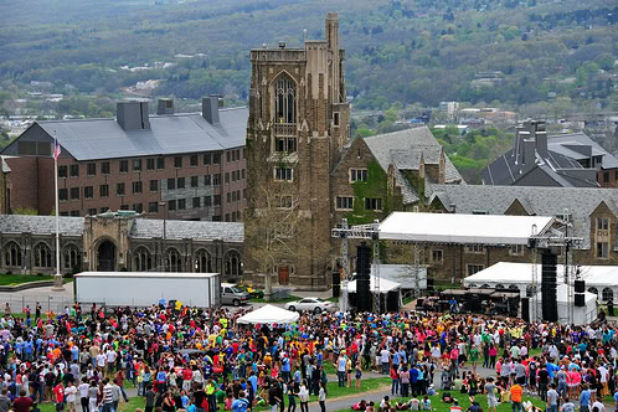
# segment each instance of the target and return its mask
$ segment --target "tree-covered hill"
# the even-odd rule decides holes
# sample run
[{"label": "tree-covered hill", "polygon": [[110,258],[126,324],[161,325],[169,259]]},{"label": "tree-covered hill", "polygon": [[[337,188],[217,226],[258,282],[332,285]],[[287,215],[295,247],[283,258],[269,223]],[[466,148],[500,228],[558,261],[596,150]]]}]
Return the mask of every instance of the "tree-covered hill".
[{"label": "tree-covered hill", "polygon": [[328,11],[339,11],[342,45],[346,50],[346,71],[349,95],[354,97],[355,108],[386,109],[394,102],[435,105],[444,99],[471,102],[499,102],[512,106],[565,97],[575,104],[583,99],[595,101],[600,109],[618,110],[616,94],[618,43],[618,7],[613,0],[411,0],[331,0],[309,1],[275,0],[194,1],[98,0],[5,0],[0,2],[0,83],[2,89],[15,97],[32,82],[51,82],[50,92],[69,94],[111,95],[123,93],[138,82],[157,80],[154,94],[194,98],[210,93],[221,93],[238,101],[246,100],[249,74],[249,49],[282,40],[293,46],[301,44],[306,28],[308,38],[322,38],[323,20]]}]

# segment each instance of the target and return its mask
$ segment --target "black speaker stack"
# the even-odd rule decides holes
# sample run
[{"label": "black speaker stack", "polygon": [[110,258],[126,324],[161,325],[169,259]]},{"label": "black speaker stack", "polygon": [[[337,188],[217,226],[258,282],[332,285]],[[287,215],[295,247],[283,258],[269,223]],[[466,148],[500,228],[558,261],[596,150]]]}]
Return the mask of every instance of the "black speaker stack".
[{"label": "black speaker stack", "polygon": [[529,322],[530,322],[530,298],[528,297],[523,297],[525,298],[521,298],[521,316],[524,321]]},{"label": "black speaker stack", "polygon": [[581,307],[585,306],[585,281],[581,279],[576,279],[574,282],[574,305],[577,307]]},{"label": "black speaker stack", "polygon": [[340,282],[341,284],[341,279],[340,272],[337,270],[332,272],[332,297],[335,298],[339,298],[340,296],[341,289]]},{"label": "black speaker stack", "polygon": [[370,311],[372,307],[372,297],[370,291],[371,252],[371,249],[363,242],[357,248],[356,275],[356,306],[358,311]]},{"label": "black speaker stack", "polygon": [[557,283],[557,256],[548,250],[542,253],[542,263],[541,274],[542,272],[541,287],[542,307],[543,321],[556,322],[558,318],[557,295],[556,291]]}]

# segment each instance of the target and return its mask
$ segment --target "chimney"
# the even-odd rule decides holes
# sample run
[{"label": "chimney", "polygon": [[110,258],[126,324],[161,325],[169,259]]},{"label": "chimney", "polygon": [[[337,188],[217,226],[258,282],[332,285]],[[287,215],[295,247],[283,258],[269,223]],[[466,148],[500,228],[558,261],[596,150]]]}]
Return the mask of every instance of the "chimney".
[{"label": "chimney", "polygon": [[537,151],[542,158],[547,158],[548,156],[548,149],[547,132],[545,131],[538,131],[538,129],[535,135],[536,147]]},{"label": "chimney", "polygon": [[205,120],[212,125],[219,124],[219,100],[218,96],[210,96],[202,98],[202,114]]},{"label": "chimney", "polygon": [[335,12],[329,12],[326,19],[325,24],[325,31],[327,44],[329,49],[334,52],[339,53],[338,38],[338,14]]},{"label": "chimney", "polygon": [[158,101],[157,111],[157,115],[169,115],[174,114],[174,103],[173,99],[169,98],[159,98]]},{"label": "chimney", "polygon": [[529,171],[534,168],[536,159],[535,152],[535,141],[531,139],[523,140],[523,159],[522,164],[524,168],[520,169],[523,174]]},{"label": "chimney", "polygon": [[129,101],[127,102],[117,102],[117,111],[116,118],[118,123],[125,131],[134,130],[141,130],[150,129],[148,106],[148,101]]}]

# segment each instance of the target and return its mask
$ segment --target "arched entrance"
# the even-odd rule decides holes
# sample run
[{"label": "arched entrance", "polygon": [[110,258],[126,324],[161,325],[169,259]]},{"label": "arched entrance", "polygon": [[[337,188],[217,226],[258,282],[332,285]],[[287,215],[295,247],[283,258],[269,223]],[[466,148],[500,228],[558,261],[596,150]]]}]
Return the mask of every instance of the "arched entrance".
[{"label": "arched entrance", "polygon": [[106,241],[101,242],[98,248],[98,260],[97,271],[115,271],[115,258],[116,248],[114,244],[110,241],[106,240]]}]

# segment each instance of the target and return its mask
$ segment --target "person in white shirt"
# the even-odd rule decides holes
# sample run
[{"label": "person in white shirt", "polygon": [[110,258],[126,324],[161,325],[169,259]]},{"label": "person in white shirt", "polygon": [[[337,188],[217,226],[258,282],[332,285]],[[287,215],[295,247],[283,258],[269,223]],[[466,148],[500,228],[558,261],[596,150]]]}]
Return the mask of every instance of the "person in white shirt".
[{"label": "person in white shirt", "polygon": [[110,377],[114,372],[115,362],[117,358],[117,353],[112,349],[111,349],[106,352],[107,372]]},{"label": "person in white shirt", "polygon": [[67,412],[75,412],[75,403],[76,399],[77,389],[73,384],[72,382],[69,382],[67,386],[64,391],[65,398],[67,406]]},{"label": "person in white shirt", "polygon": [[88,397],[88,392],[89,386],[86,379],[83,379],[80,384],[77,388],[79,393],[81,406],[82,408],[82,412],[90,412],[88,406],[89,406]]},{"label": "person in white shirt", "polygon": [[100,367],[103,371],[105,368],[107,356],[103,353],[99,353],[96,358],[96,363],[97,367]]},{"label": "person in white shirt", "polygon": [[[597,399],[592,405],[590,409],[590,411],[600,412],[606,412],[606,408],[605,408],[604,404]],[[596,411],[595,410],[596,407]]]}]

